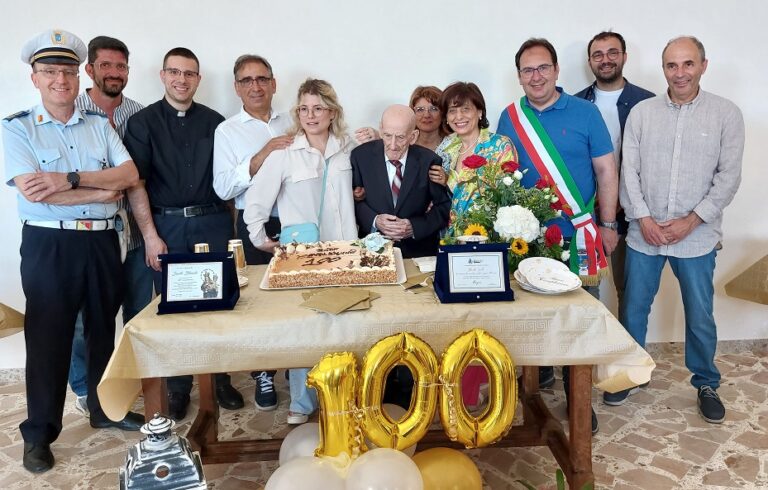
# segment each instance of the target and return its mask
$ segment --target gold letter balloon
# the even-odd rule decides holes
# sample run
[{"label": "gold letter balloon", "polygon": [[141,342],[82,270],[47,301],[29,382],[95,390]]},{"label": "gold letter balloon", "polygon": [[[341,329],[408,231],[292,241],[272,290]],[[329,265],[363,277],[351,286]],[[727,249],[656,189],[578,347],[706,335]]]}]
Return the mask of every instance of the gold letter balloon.
[{"label": "gold letter balloon", "polygon": [[[363,426],[365,434],[376,446],[403,450],[417,443],[426,433],[432,421],[437,402],[437,392],[435,384],[435,376],[438,370],[437,357],[427,343],[410,333],[400,333],[383,339],[378,342],[366,353],[362,365],[362,377],[359,387],[358,399],[360,406],[367,409],[363,418]],[[396,364],[404,364],[412,371],[414,380],[414,392],[410,408],[401,420],[394,421],[380,409],[387,375]]]},{"label": "gold letter balloon", "polygon": [[320,405],[319,420],[320,439],[318,447],[315,451],[315,456],[329,456],[334,457],[343,452],[347,453],[354,457],[356,452],[366,450],[358,432],[354,414],[355,404],[355,390],[357,382],[357,364],[354,354],[349,352],[325,355],[315,367],[307,374],[307,385],[313,387],[317,390]]},{"label": "gold letter balloon", "polygon": [[[463,334],[451,343],[444,353],[441,362],[440,379],[443,384],[439,407],[441,422],[451,440],[458,441],[468,448],[485,447],[497,441],[507,433],[512,425],[517,401],[517,389],[513,363],[511,357],[503,344],[482,329],[475,329]],[[490,394],[489,405],[479,418],[470,415],[463,403],[461,389],[461,378],[465,369],[474,359],[478,359],[484,363],[489,373],[489,384]]]},{"label": "gold letter balloon", "polygon": [[[438,403],[438,384],[442,384],[440,395],[439,412],[442,425],[451,440],[460,442],[469,448],[489,446],[503,437],[511,427],[517,402],[517,388],[512,359],[503,344],[482,329],[475,329],[458,337],[444,352],[439,368],[436,355],[427,343],[410,333],[399,333],[380,340],[365,355],[362,366],[362,377],[358,379],[357,365],[354,353],[346,352],[326,355],[308,374],[307,384],[317,389],[320,405],[320,436],[316,456],[336,456],[345,452],[353,459],[367,450],[362,432],[378,447],[402,450],[416,444],[427,432]],[[381,404],[387,375],[398,363],[407,366],[414,375],[414,393],[409,410],[398,420],[394,420],[382,411]],[[488,406],[478,418],[470,415],[463,403],[461,392],[461,379],[465,369],[474,360],[482,361],[489,373],[490,400]]]}]

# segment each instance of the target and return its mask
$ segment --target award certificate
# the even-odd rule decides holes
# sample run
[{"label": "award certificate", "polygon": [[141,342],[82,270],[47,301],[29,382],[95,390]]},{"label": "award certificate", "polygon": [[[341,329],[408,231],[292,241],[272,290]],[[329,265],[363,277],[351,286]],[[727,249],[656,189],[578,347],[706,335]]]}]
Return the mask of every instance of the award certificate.
[{"label": "award certificate", "polygon": [[165,300],[169,302],[180,301],[205,300],[219,300],[223,299],[222,286],[223,269],[222,262],[191,262],[187,263],[172,263],[168,264]]},{"label": "award certificate", "polygon": [[504,254],[499,252],[468,252],[466,253],[451,253],[448,260],[449,280],[449,289],[451,293],[505,292],[505,281]]}]

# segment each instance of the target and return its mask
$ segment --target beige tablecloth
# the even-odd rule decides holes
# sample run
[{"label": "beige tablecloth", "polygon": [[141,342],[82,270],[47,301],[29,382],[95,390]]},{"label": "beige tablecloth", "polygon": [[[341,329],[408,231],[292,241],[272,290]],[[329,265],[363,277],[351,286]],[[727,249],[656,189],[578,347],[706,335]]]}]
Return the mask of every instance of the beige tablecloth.
[{"label": "beige tablecloth", "polygon": [[[485,329],[506,345],[516,365],[594,365],[594,383],[600,390],[615,391],[647,382],[655,364],[648,354],[632,339],[618,321],[603,305],[581,289],[559,296],[537,295],[521,290],[513,280],[516,301],[466,304],[441,304],[433,294],[414,294],[397,285],[366,288],[381,294],[369,310],[349,312],[334,316],[300,307],[302,290],[267,291],[258,289],[266,266],[249,266],[249,285],[241,290],[241,298],[233,311],[156,315],[158,298],[125,326],[98,389],[103,408],[111,419],[121,419],[141,390],[140,378],[193,374],[314,366],[325,353],[351,351],[361,360],[365,352],[380,339],[399,332],[409,331],[430,344],[438,356],[461,333],[476,327]],[[418,273],[411,261],[406,259],[408,275]]]}]

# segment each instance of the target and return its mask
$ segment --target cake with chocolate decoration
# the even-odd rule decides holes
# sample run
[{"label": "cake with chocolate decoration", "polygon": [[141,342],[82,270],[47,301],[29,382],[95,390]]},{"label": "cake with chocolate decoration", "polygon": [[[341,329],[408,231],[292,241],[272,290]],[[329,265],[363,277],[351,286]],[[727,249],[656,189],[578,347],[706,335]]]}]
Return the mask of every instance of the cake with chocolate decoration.
[{"label": "cake with chocolate decoration", "polygon": [[282,245],[275,250],[275,254],[268,267],[268,287],[273,289],[324,286],[375,284],[392,284],[397,282],[397,276],[393,243],[376,233],[356,241],[330,241],[304,244],[299,242]]}]

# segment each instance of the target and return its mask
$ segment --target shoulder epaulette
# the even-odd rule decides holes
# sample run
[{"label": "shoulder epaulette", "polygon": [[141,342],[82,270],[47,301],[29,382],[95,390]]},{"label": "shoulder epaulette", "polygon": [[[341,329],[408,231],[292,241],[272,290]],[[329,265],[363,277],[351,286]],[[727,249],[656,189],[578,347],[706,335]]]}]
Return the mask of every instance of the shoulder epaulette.
[{"label": "shoulder epaulette", "polygon": [[82,111],[87,115],[94,115],[104,117],[108,117],[104,114],[91,110],[86,109],[86,110]]},{"label": "shoulder epaulette", "polygon": [[10,121],[16,118],[20,117],[25,116],[31,113],[31,111],[27,110],[23,110],[16,113],[10,115],[3,119],[6,121]]}]

